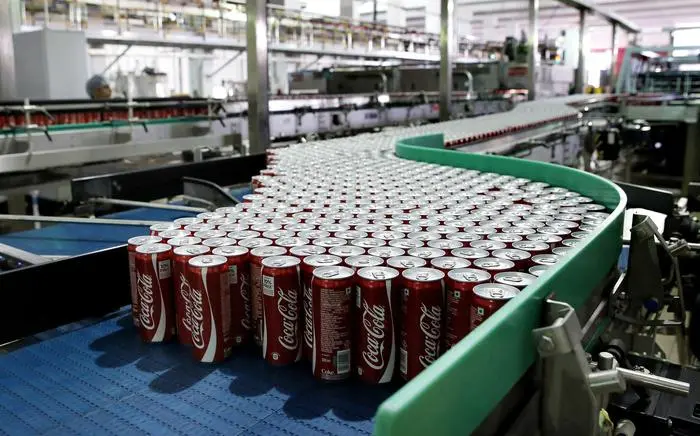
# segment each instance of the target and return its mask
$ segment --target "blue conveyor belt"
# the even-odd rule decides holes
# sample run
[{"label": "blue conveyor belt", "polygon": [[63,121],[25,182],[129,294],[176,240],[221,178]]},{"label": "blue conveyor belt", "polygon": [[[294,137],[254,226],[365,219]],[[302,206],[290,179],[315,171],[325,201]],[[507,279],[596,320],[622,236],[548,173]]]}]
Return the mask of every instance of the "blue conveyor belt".
[{"label": "blue conveyor belt", "polygon": [[311,376],[308,362],[284,368],[273,368],[251,350],[238,350],[231,359],[219,366],[194,363],[187,348],[175,344],[161,345],[141,343],[130,317],[123,312],[118,316],[17,350],[0,356],[0,432],[13,435],[50,434],[54,435],[75,434],[96,435],[107,434],[266,435],[351,435],[372,433],[374,415],[379,404],[395,390],[395,386],[366,386],[355,382],[329,384],[317,381]]},{"label": "blue conveyor belt", "polygon": [[[39,229],[9,234],[0,235],[0,242],[38,255],[73,256],[112,247],[123,244],[131,237],[146,234],[149,230],[145,227],[108,225],[70,224],[55,224]],[[191,213],[156,209],[140,208],[107,215],[102,218],[108,218],[157,221],[170,221],[180,217],[195,215]],[[243,195],[250,193],[250,188],[231,190],[233,196],[241,200]]]}]

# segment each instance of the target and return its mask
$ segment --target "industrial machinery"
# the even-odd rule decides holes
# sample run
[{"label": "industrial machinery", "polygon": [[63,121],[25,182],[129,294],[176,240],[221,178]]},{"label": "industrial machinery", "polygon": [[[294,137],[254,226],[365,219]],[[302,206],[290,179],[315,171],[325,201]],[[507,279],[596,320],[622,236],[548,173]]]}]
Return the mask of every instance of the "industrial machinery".
[{"label": "industrial machinery", "polygon": [[[219,158],[71,180],[71,211],[85,218],[36,215],[0,215],[2,222],[55,223],[43,228],[1,235],[0,242],[39,255],[68,256],[30,266],[16,265],[0,274],[0,286],[18,317],[0,319],[0,339],[9,353],[0,357],[0,392],[36,392],[0,410],[11,432],[62,429],[100,433],[106,422],[135,431],[225,432],[234,427],[242,431],[310,433],[465,434],[593,434],[614,429],[620,434],[670,434],[681,431],[697,432],[700,420],[693,415],[695,370],[652,357],[656,341],[641,338],[670,327],[685,338],[684,320],[692,298],[683,298],[682,259],[695,248],[677,237],[690,238],[692,232],[679,232],[683,215],[670,194],[616,184],[594,175],[568,168],[586,142],[580,131],[607,110],[612,96],[574,96],[522,103],[509,112],[292,145],[308,152],[330,146],[337,150],[360,143],[363,153],[529,178],[580,192],[610,211],[595,234],[577,244],[568,257],[513,301],[407,385],[393,384],[380,388],[355,384],[321,385],[308,376],[306,367],[273,370],[247,351],[220,367],[195,365],[176,347],[148,347],[138,342],[129,317],[120,308],[129,303],[126,238],[146,232],[146,225],[241,201],[252,178],[266,168],[266,154]],[[641,207],[667,214],[664,230],[641,215],[633,219],[629,237],[622,236],[625,207]],[[657,318],[668,310],[676,317],[662,323]],[[70,293],[55,291],[62,283],[70,283]],[[38,412],[51,404],[51,420]],[[527,159],[512,159],[488,154],[531,157]],[[565,165],[543,165],[542,160]]]}]

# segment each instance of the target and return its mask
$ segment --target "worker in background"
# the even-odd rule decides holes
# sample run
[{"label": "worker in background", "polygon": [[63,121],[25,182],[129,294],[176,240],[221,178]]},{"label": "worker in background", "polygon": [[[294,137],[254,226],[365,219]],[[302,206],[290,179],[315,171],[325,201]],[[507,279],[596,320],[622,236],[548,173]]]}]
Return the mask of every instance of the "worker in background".
[{"label": "worker in background", "polygon": [[104,77],[100,75],[94,75],[86,82],[86,91],[90,98],[94,100],[106,100],[111,98],[112,91],[108,83]]}]

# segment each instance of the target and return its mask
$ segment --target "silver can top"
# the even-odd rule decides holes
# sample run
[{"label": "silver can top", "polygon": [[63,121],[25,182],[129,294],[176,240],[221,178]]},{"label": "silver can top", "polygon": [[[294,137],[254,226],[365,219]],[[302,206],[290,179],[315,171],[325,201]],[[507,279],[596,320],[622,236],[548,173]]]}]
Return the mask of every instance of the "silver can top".
[{"label": "silver can top", "polygon": [[345,263],[349,266],[357,268],[372,266],[379,266],[383,264],[383,259],[376,256],[366,255],[359,255],[355,256],[352,256],[345,259]]},{"label": "silver can top", "polygon": [[473,263],[475,267],[482,268],[491,271],[502,271],[514,269],[515,265],[512,261],[504,259],[493,257],[484,257],[486,258],[475,259]]},{"label": "silver can top", "polygon": [[304,258],[303,263],[315,267],[336,265],[340,265],[342,262],[342,258],[334,255],[326,254],[320,254],[308,256]]},{"label": "silver can top", "polygon": [[422,267],[427,265],[427,261],[424,259],[411,256],[396,256],[398,257],[391,258],[387,260],[387,265],[391,267],[401,269],[401,270],[411,268]]},{"label": "silver can top", "polygon": [[419,267],[409,268],[402,272],[402,277],[408,280],[414,281],[425,282],[429,282],[438,281],[444,279],[445,275],[442,271],[433,268]]},{"label": "silver can top", "polygon": [[489,256],[489,252],[484,249],[478,248],[462,247],[464,248],[456,248],[451,251],[452,256],[473,260],[474,259],[484,258]]},{"label": "silver can top", "polygon": [[297,257],[280,255],[281,256],[271,256],[263,258],[262,263],[263,266],[271,268],[285,268],[297,266],[302,262]]},{"label": "silver can top", "polygon": [[130,238],[127,241],[129,245],[137,246],[141,245],[159,243],[162,241],[162,237],[156,236],[144,235],[142,236],[138,236]]},{"label": "silver can top", "polygon": [[491,278],[491,274],[487,271],[471,268],[460,268],[448,271],[448,277],[453,280],[457,282],[472,283],[479,283],[489,281]]},{"label": "silver can top", "polygon": [[234,239],[226,237],[218,237],[216,238],[210,238],[205,240],[200,243],[205,246],[214,248],[219,247],[231,245],[235,245],[237,241]]},{"label": "silver can top", "polygon": [[477,295],[482,298],[490,300],[508,300],[514,298],[520,291],[515,287],[499,283],[489,283],[487,284],[480,284],[475,286],[473,291],[475,295]]},{"label": "silver can top", "polygon": [[332,247],[328,250],[329,254],[345,258],[353,256],[357,256],[365,254],[366,250],[361,247],[350,245],[340,246]]},{"label": "silver can top", "polygon": [[183,246],[178,246],[173,249],[173,254],[180,256],[196,256],[205,254],[210,252],[210,248],[205,246],[199,245],[181,245]]},{"label": "silver can top", "polygon": [[470,267],[471,263],[469,260],[462,258],[451,256],[444,256],[436,258],[430,260],[430,264],[434,267],[443,270],[449,270]]},{"label": "silver can top", "polygon": [[[251,249],[273,245],[273,241],[269,239],[265,238],[248,238],[250,239],[239,240],[238,245]],[[281,248],[280,246],[276,248]]]},{"label": "silver can top", "polygon": [[314,269],[313,274],[315,278],[326,280],[344,280],[353,277],[354,273],[354,270],[350,268],[342,266],[335,265],[333,266],[324,266]]},{"label": "silver can top", "polygon": [[[274,246],[270,245],[265,246],[259,246],[251,249],[250,252],[251,256],[261,258],[284,255],[286,252],[286,248]],[[251,247],[246,247],[241,244],[240,246],[247,248]]]},{"label": "silver can top", "polygon": [[399,272],[393,268],[381,266],[373,266],[371,267],[365,267],[358,270],[357,273],[358,277],[366,280],[375,281],[383,281],[395,279],[399,276]]},{"label": "silver can top", "polygon": [[188,260],[188,266],[196,268],[203,268],[214,267],[226,264],[227,260],[225,256],[211,255],[201,255],[192,258]]},{"label": "silver can top", "polygon": [[220,246],[222,247],[217,247],[213,249],[212,254],[219,255],[227,257],[237,257],[248,254],[250,252],[247,248],[239,246]]},{"label": "silver can top", "polygon": [[498,273],[494,276],[494,283],[500,283],[516,287],[521,289],[533,283],[537,278],[537,277],[531,274],[520,272],[504,272]]},{"label": "silver can top", "polygon": [[154,243],[152,244],[146,244],[138,246],[135,251],[142,254],[155,254],[167,252],[173,248],[169,244],[159,243]]}]

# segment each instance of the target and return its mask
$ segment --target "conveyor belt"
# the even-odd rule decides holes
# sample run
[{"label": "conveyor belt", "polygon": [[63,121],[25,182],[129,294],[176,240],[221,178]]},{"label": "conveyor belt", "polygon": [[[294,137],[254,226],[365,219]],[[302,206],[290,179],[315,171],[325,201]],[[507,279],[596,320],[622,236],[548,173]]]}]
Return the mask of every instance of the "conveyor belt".
[{"label": "conveyor belt", "polygon": [[194,363],[186,348],[176,345],[145,345],[140,340],[129,316],[121,312],[119,316],[0,356],[0,434],[72,434],[99,435],[104,434],[271,435],[342,435],[371,434],[373,426],[373,417],[380,403],[395,391],[396,387],[363,386],[357,383],[327,384],[314,380],[306,363],[280,369],[272,367],[251,350],[238,351],[235,356],[222,365],[212,366]]}]

